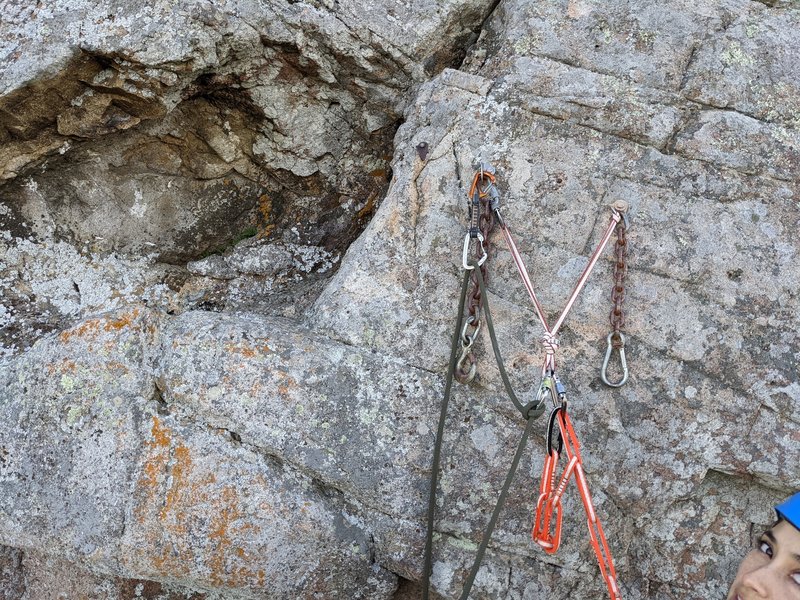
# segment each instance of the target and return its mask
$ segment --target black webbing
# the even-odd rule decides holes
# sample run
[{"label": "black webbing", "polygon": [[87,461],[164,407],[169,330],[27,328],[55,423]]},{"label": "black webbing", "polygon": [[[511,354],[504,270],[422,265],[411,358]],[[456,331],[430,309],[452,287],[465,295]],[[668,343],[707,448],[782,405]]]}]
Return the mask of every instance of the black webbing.
[{"label": "black webbing", "polygon": [[[506,392],[527,423],[499,497],[480,545],[469,576],[466,580],[460,600],[465,600],[468,596],[480,566],[497,520],[502,509],[532,428],[533,420],[544,412],[544,403],[522,405],[513,390],[505,370],[493,326],[484,280],[479,268],[475,269],[483,300],[483,308],[496,360]],[[432,545],[435,509],[435,496],[437,487],[445,420],[451,394],[453,377],[457,360],[458,345],[463,319],[463,313],[467,289],[471,274],[470,270],[465,270],[460,297],[457,323],[452,343],[451,354],[435,443],[431,479],[427,519],[427,526],[423,573],[423,600],[428,600],[432,565]]]},{"label": "black webbing", "polygon": [[471,274],[469,270],[465,270],[460,295],[456,328],[452,340],[450,360],[446,380],[445,390],[441,408],[434,449],[427,519],[427,529],[424,556],[423,591],[423,600],[429,600],[429,582],[432,563],[432,546],[435,506],[435,495],[437,486],[442,442],[445,420],[451,393],[452,385],[457,359],[457,355],[467,290],[469,285]]},{"label": "black webbing", "polygon": [[486,548],[487,548],[497,520],[505,502],[506,497],[510,488],[520,460],[535,421],[535,418],[529,418],[525,430],[519,444],[504,484],[485,532],[469,575],[464,585],[460,600],[466,600],[468,597],[482,561]]},{"label": "black webbing", "polygon": [[[488,302],[488,295],[486,291],[484,279],[480,269],[473,269],[476,273],[483,300],[483,309],[493,349],[497,364],[504,386],[509,397],[524,419],[529,419],[528,413],[531,407],[522,405],[513,390],[504,366],[493,325],[493,321],[491,315]],[[535,416],[541,415],[544,409],[542,406],[542,410]]]}]

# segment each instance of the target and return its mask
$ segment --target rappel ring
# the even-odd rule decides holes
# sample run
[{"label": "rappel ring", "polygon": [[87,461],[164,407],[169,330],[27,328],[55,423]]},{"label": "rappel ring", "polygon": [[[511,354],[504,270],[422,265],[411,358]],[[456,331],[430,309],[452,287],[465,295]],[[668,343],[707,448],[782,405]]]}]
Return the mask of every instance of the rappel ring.
[{"label": "rappel ring", "polygon": [[625,337],[620,331],[618,334],[620,342],[619,345],[619,351],[620,361],[623,373],[622,378],[617,382],[608,381],[607,372],[612,353],[614,348],[614,344],[611,338],[615,335],[614,331],[607,336],[607,348],[601,371],[601,380],[607,385],[615,388],[620,387],[626,383],[628,376],[628,370],[625,353]]}]

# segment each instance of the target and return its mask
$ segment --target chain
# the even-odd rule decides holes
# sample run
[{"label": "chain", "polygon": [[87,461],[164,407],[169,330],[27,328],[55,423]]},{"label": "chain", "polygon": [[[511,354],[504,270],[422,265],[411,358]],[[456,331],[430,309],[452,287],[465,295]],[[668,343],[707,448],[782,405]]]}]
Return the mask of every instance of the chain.
[{"label": "chain", "polygon": [[[483,236],[484,240],[483,244],[485,252],[488,254],[490,245],[489,236],[494,226],[494,214],[491,209],[488,197],[481,199],[481,211],[478,220],[478,226]],[[481,292],[478,283],[477,274],[473,273],[471,278],[472,288],[468,298],[467,315],[475,317],[476,322],[479,320],[482,303]],[[485,261],[480,268],[485,283],[487,280],[487,265]],[[476,248],[475,258],[480,258],[481,254],[480,249]]]},{"label": "chain", "polygon": [[[480,327],[480,318],[483,301],[477,275],[474,271],[471,276],[471,289],[468,294],[465,316],[465,326],[462,335],[462,354],[455,372],[455,378],[459,383],[467,384],[474,378],[476,370],[476,359],[471,351],[471,347]],[[476,246],[474,256],[477,262],[483,257],[488,255],[490,247],[489,236],[495,226],[494,208],[492,204],[492,199],[488,191],[494,182],[490,172],[481,170],[476,175],[476,179],[473,186],[479,198],[479,207],[477,215],[470,198],[470,215],[471,231],[476,225],[483,239],[482,244]],[[485,283],[488,279],[487,265],[485,260],[478,267]],[[467,333],[468,326],[473,328],[471,334]]]},{"label": "chain", "polygon": [[[601,378],[603,382],[611,387],[620,387],[626,383],[628,376],[628,370],[625,351],[626,338],[622,331],[625,325],[625,314],[623,308],[626,293],[625,286],[625,280],[627,273],[627,257],[628,245],[626,236],[628,224],[626,207],[617,209],[622,211],[621,217],[616,226],[617,239],[615,249],[614,284],[612,289],[611,298],[613,305],[609,317],[612,330],[607,337],[607,348],[601,371]],[[619,353],[619,362],[622,374],[618,381],[610,380],[608,375],[609,365],[614,349]]]},{"label": "chain", "polygon": [[611,342],[614,348],[618,349],[623,347],[624,343],[621,332],[625,325],[625,314],[623,308],[626,293],[625,288],[625,279],[627,272],[627,245],[625,220],[623,219],[616,225],[616,233],[617,239],[615,247],[616,260],[614,270],[614,283],[611,295],[613,306],[609,316],[612,332]]}]

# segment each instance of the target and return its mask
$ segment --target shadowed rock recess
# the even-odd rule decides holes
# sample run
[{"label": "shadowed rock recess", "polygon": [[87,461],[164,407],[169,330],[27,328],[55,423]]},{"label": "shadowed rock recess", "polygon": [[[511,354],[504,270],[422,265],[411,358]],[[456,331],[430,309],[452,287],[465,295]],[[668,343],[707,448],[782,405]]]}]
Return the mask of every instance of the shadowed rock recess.
[{"label": "shadowed rock recess", "polygon": [[[623,599],[694,600],[722,597],[754,535],[774,518],[770,506],[800,487],[799,319],[800,5],[793,1],[396,0],[247,0],[113,3],[67,0],[45,3],[3,0],[0,32],[0,598],[207,599],[418,598],[431,456],[458,294],[467,194],[476,160],[489,160],[496,168],[503,209],[549,318],[563,305],[618,199],[631,205],[626,307],[630,381],[613,390],[598,381],[608,325],[613,262],[607,250],[561,331],[560,363],[593,497],[616,562]],[[454,386],[439,487],[432,586],[441,598],[457,598],[523,428],[505,393],[484,331],[475,345],[480,374],[470,386]],[[572,483],[565,496],[563,546],[548,557],[529,539],[544,451],[543,420],[527,449],[471,598],[596,600],[606,595],[587,536],[582,506]],[[493,235],[489,260],[489,294],[499,339],[515,388],[528,400],[538,386],[541,332],[501,236]]]}]

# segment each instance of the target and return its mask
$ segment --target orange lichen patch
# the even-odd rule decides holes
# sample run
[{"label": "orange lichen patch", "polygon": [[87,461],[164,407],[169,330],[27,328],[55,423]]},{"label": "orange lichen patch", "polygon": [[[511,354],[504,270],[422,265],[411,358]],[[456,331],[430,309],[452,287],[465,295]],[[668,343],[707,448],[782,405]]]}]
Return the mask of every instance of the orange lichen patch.
[{"label": "orange lichen patch", "polygon": [[297,381],[286,373],[281,371],[280,375],[281,379],[278,383],[278,391],[280,395],[287,395],[290,391],[298,389]]},{"label": "orange lichen patch", "polygon": [[256,209],[257,209],[257,213],[256,224],[259,230],[257,236],[262,239],[267,237],[272,234],[275,228],[275,224],[271,222],[272,218],[273,206],[272,198],[268,194],[263,194],[258,197]]},{"label": "orange lichen patch", "polygon": [[86,338],[87,337],[95,337],[102,327],[105,332],[117,331],[130,326],[140,313],[139,308],[136,308],[114,319],[101,318],[88,320],[74,328],[62,332],[59,337],[60,341],[65,343],[76,337]]},{"label": "orange lichen patch", "polygon": [[374,212],[375,206],[376,201],[379,195],[378,190],[372,192],[367,200],[366,205],[358,211],[357,216],[360,219],[372,214]]},{"label": "orange lichen patch", "polygon": [[[194,561],[194,551],[188,540],[189,519],[192,512],[185,512],[185,505],[191,503],[196,491],[191,484],[192,460],[187,446],[175,443],[173,432],[154,415],[150,438],[144,443],[150,450],[136,488],[141,495],[136,511],[139,523],[146,526],[145,542],[139,549],[161,575],[187,576]],[[169,486],[162,501],[162,491],[165,481]]]},{"label": "orange lichen patch", "polygon": [[211,571],[210,577],[212,584],[219,586],[242,587],[255,584],[262,585],[264,580],[263,569],[256,573],[246,564],[253,560],[257,560],[257,555],[249,554],[240,546],[233,543],[240,540],[243,533],[254,530],[255,526],[242,520],[244,513],[240,507],[238,494],[234,486],[225,486],[214,502],[214,515],[209,526],[210,554],[207,564]]},{"label": "orange lichen patch", "polygon": [[145,442],[152,447],[157,447],[168,448],[170,445],[170,430],[162,425],[157,417],[153,415],[153,425],[151,429],[151,433],[153,437],[153,442]]},{"label": "orange lichen patch", "polygon": [[105,331],[117,331],[125,327],[129,327],[133,322],[139,316],[140,312],[138,308],[135,308],[128,313],[124,314],[117,319],[108,320],[103,327]]},{"label": "orange lichen patch", "polygon": [[260,216],[264,221],[264,222],[268,222],[271,216],[272,210],[272,200],[269,195],[263,194],[258,197],[257,205],[257,209]]},{"label": "orange lichen patch", "polygon": [[124,364],[118,361],[106,361],[106,368],[110,371],[122,372],[117,374],[126,374],[130,372],[130,368]]},{"label": "orange lichen patch", "polygon": [[237,494],[234,488],[226,485],[220,496],[220,505],[219,510],[212,520],[210,527],[209,536],[212,545],[210,558],[208,562],[211,569],[211,580],[216,585],[227,583],[228,573],[226,573],[227,553],[231,545],[231,541],[228,532],[231,522],[241,518],[242,514],[238,504]]},{"label": "orange lichen patch", "polygon": [[145,493],[139,500],[139,521],[144,527],[143,536],[137,539],[135,552],[148,564],[155,574],[171,578],[188,576],[212,586],[223,586],[235,588],[263,588],[266,578],[260,552],[250,546],[261,537],[258,525],[253,523],[251,513],[243,508],[243,498],[238,490],[268,484],[258,472],[237,474],[236,485],[218,483],[219,473],[224,472],[221,464],[198,459],[194,449],[154,415],[149,438],[144,442],[149,454],[137,486]]},{"label": "orange lichen patch", "polygon": [[148,508],[154,505],[159,491],[159,476],[166,472],[169,461],[169,450],[171,443],[170,430],[161,424],[157,417],[153,415],[153,424],[151,430],[152,439],[144,442],[145,446],[150,448],[149,455],[143,466],[136,488],[142,496],[135,511],[139,523],[146,523]]},{"label": "orange lichen patch", "polygon": [[58,372],[63,374],[68,372],[72,373],[76,372],[77,368],[76,364],[73,360],[69,359],[65,359],[55,364],[47,364],[48,375],[52,375]]},{"label": "orange lichen patch", "polygon": [[276,370],[272,373],[278,385],[278,393],[283,396],[289,393],[289,392],[298,389],[297,380],[285,371]]},{"label": "orange lichen patch", "polygon": [[96,334],[99,329],[101,319],[91,319],[74,328],[62,332],[59,336],[60,341],[64,343],[68,342],[74,337],[86,337],[91,334]]},{"label": "orange lichen patch", "polygon": [[235,343],[229,342],[224,345],[224,349],[228,352],[241,355],[247,358],[253,358],[259,355],[270,353],[272,353],[272,349],[267,344],[263,344],[258,346],[249,346],[242,343]]},{"label": "orange lichen patch", "polygon": [[181,495],[189,484],[189,477],[192,467],[192,461],[189,455],[189,451],[186,446],[180,445],[175,450],[175,462],[171,469],[172,483],[168,491],[165,503],[160,513],[160,517],[162,521],[166,521],[170,512],[176,508],[182,499]]}]

